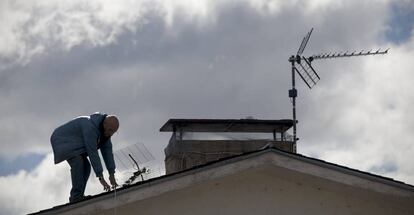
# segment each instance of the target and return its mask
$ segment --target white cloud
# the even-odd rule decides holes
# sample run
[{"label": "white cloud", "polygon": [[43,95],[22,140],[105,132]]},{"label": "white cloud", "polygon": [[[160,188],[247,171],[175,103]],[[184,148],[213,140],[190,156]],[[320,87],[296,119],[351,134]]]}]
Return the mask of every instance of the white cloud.
[{"label": "white cloud", "polygon": [[[2,191],[2,195],[0,195],[0,214],[6,214],[10,215],[31,213],[50,208],[59,205],[68,203],[69,195],[71,187],[70,168],[66,161],[54,166],[53,158],[53,154],[48,154],[42,162],[34,169],[28,172],[23,170],[15,174],[4,176],[0,176],[0,188]],[[95,174],[92,169],[85,193],[85,195],[95,195],[103,192],[102,187],[95,177]],[[159,176],[164,171],[154,162],[142,165],[151,169],[151,174],[145,175],[145,179]],[[121,172],[116,172],[117,184],[122,185],[132,174],[133,169],[125,169]],[[104,175],[107,179],[107,174],[105,171]],[[135,182],[139,180],[138,178]]]},{"label": "white cloud", "polygon": [[190,1],[186,0],[174,1],[157,1],[141,0],[137,1],[123,0],[119,1],[97,0],[87,1],[77,0],[68,2],[44,0],[42,1],[19,1],[6,0],[0,2],[0,57],[6,60],[10,63],[28,63],[34,55],[47,52],[47,49],[56,48],[69,50],[73,47],[81,45],[83,43],[93,46],[101,46],[116,42],[120,34],[126,31],[135,31],[142,25],[146,23],[144,16],[149,12],[156,12],[163,16],[166,22],[171,25],[173,21],[173,17],[177,15],[183,15],[192,22],[200,17],[206,18],[211,5],[208,1]]},{"label": "white cloud", "polygon": [[35,169],[29,172],[21,171],[16,174],[0,177],[0,188],[3,194],[0,197],[0,214],[23,214],[50,207],[54,205],[68,202],[68,195],[70,188],[70,175],[69,166],[62,163],[61,165],[54,166],[53,161],[53,155],[49,154]]},{"label": "white cloud", "polygon": [[1,25],[0,31],[4,33],[1,37],[0,52],[0,57],[17,59],[18,63],[27,63],[33,54],[38,54],[52,47],[69,49],[82,43],[86,42],[95,46],[104,45],[114,41],[119,34],[125,29],[134,29],[142,15],[145,1],[139,1],[135,2],[129,1],[116,2],[102,0],[88,1],[73,1],[64,3],[60,1],[38,1],[34,2],[20,1],[11,1],[7,0],[2,2]]}]

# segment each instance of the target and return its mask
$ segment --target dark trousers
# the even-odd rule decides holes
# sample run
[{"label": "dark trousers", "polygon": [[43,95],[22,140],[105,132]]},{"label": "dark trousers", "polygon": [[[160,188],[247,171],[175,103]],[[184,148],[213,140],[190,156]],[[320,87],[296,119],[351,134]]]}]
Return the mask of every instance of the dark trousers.
[{"label": "dark trousers", "polygon": [[89,161],[86,154],[82,154],[84,155],[79,155],[74,157],[67,160],[71,168],[71,172],[72,188],[70,192],[70,195],[69,202],[75,202],[80,200],[84,198],[84,194],[87,182],[90,174],[91,168]]}]

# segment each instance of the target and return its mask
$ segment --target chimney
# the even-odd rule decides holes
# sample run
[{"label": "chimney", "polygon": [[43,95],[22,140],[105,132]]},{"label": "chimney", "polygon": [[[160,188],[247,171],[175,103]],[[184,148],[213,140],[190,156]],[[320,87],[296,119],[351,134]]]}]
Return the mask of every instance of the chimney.
[{"label": "chimney", "polygon": [[274,147],[282,150],[294,153],[296,152],[291,135],[287,134],[287,130],[293,126],[293,120],[262,120],[247,118],[249,119],[169,119],[160,129],[161,132],[173,132],[168,145],[165,149],[165,162],[166,174],[177,172],[196,166],[227,157],[242,154],[248,152],[262,149],[268,146]]}]

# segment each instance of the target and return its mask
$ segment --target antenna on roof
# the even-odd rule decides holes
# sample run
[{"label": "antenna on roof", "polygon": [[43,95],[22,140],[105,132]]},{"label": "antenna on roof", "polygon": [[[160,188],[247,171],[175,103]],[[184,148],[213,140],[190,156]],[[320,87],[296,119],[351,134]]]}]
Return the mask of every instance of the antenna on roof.
[{"label": "antenna on roof", "polygon": [[382,51],[379,49],[376,51],[372,52],[372,50],[368,51],[363,51],[357,52],[355,51],[351,53],[346,52],[332,53],[331,52],[324,54],[312,55],[309,57],[303,57],[302,55],[313,31],[313,27],[303,39],[298,50],[296,55],[292,55],[289,59],[289,62],[291,62],[292,84],[292,89],[289,90],[289,96],[292,101],[293,123],[293,131],[294,151],[296,151],[296,143],[299,138],[297,138],[297,130],[296,126],[297,122],[296,117],[296,103],[297,91],[295,87],[295,71],[299,75],[305,84],[311,89],[315,86],[320,79],[320,77],[310,63],[315,60],[346,57],[351,57],[373,55],[387,54],[389,49]]},{"label": "antenna on roof", "polygon": [[141,169],[136,161],[131,155],[132,154],[128,154],[131,159],[135,164],[137,167],[137,171],[133,173],[133,175],[127,180],[123,186],[127,186],[132,184],[139,175],[141,177],[141,181],[145,181],[144,180],[143,174],[147,174],[151,172],[150,171],[148,168],[144,167]]},{"label": "antenna on roof", "polygon": [[136,144],[130,145],[123,148],[117,150],[113,153],[119,170],[123,171],[132,169],[136,170],[131,177],[127,180],[123,186],[131,185],[140,175],[141,181],[145,181],[144,180],[143,174],[147,174],[151,171],[146,167],[140,168],[140,164],[144,164],[156,159],[154,157],[144,144]]}]

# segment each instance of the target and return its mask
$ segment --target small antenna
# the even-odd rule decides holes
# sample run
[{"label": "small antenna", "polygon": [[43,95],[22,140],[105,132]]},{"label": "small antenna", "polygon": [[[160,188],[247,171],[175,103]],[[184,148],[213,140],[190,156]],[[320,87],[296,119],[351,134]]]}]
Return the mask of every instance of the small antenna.
[{"label": "small antenna", "polygon": [[[133,144],[114,151],[114,157],[117,164],[117,169],[121,170],[122,171],[129,170],[133,168],[136,162],[141,164],[149,162],[156,159],[154,157],[144,144],[138,143],[137,144]],[[134,162],[129,155],[133,156],[135,160],[135,162]]]},{"label": "small antenna", "polygon": [[143,174],[147,174],[151,172],[150,171],[149,169],[145,167],[141,169],[136,161],[132,156],[131,154],[128,154],[131,159],[135,164],[137,167],[137,171],[133,173],[133,174],[123,185],[123,187],[127,186],[132,184],[139,175],[141,177],[141,181],[145,181],[144,180]]},{"label": "small antenna", "polygon": [[[128,154],[129,156],[133,161],[137,167],[138,171],[141,172],[141,170],[138,164],[135,159],[130,155],[132,154]],[[144,180],[142,173],[141,175],[140,173],[142,181]]]},{"label": "small antenna", "polygon": [[144,180],[143,174],[149,174],[150,170],[146,167],[141,168],[139,164],[143,164],[155,160],[154,156],[150,152],[144,144],[140,144],[136,144],[130,145],[123,148],[117,150],[113,153],[115,159],[117,163],[117,168],[123,171],[135,169],[131,177],[125,182],[123,186],[131,185],[140,175],[141,181],[145,181]]},{"label": "small antenna", "polygon": [[382,51],[379,49],[373,52],[372,50],[368,51],[364,51],[356,52],[348,53],[347,51],[343,52],[327,53],[315,55],[311,55],[310,57],[303,57],[302,55],[313,31],[313,27],[306,35],[303,39],[298,50],[296,55],[289,56],[289,62],[291,63],[292,85],[292,89],[289,90],[289,96],[292,101],[293,123],[293,140],[294,150],[296,153],[296,143],[299,138],[297,138],[297,132],[296,107],[296,103],[297,91],[295,87],[295,73],[297,73],[310,90],[314,87],[320,79],[320,77],[310,63],[315,60],[328,59],[335,58],[352,57],[374,55],[380,55],[387,54],[389,49]]}]

